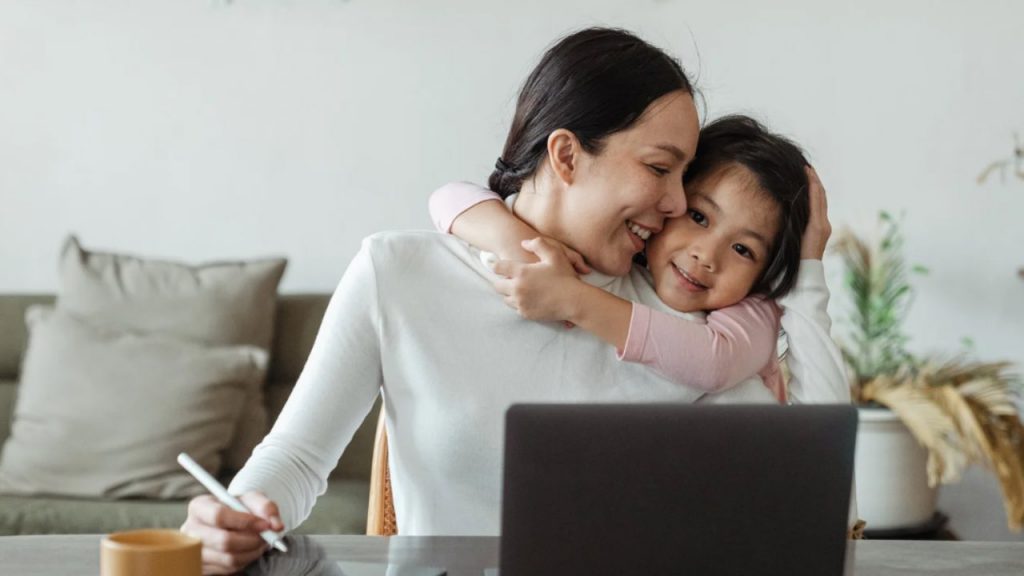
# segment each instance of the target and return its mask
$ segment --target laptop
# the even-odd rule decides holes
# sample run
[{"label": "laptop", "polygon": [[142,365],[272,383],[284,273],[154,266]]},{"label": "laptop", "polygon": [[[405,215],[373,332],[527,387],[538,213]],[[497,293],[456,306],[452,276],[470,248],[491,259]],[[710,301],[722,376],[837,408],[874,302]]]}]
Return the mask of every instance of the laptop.
[{"label": "laptop", "polygon": [[855,407],[843,405],[790,406],[606,405],[515,405],[507,411],[500,562],[500,576],[655,575],[736,575],[837,576],[844,573],[857,418]]}]

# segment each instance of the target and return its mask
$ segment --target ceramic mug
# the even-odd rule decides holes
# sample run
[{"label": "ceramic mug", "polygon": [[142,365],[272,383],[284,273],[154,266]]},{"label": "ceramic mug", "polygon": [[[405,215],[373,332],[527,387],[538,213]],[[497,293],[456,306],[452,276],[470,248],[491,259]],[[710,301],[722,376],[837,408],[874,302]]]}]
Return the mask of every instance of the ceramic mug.
[{"label": "ceramic mug", "polygon": [[133,576],[137,575],[160,576],[202,576],[201,555],[201,540],[172,529],[148,529],[113,533],[106,536],[101,540],[100,563],[100,576]]}]

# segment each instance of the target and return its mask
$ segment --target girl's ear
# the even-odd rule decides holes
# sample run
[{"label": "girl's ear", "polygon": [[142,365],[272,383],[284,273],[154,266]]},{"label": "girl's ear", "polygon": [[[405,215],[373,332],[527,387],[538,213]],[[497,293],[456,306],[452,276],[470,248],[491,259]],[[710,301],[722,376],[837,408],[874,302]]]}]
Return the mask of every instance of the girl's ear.
[{"label": "girl's ear", "polygon": [[582,148],[574,133],[561,127],[550,134],[547,141],[547,159],[552,172],[559,181],[566,185],[571,185],[574,181]]}]

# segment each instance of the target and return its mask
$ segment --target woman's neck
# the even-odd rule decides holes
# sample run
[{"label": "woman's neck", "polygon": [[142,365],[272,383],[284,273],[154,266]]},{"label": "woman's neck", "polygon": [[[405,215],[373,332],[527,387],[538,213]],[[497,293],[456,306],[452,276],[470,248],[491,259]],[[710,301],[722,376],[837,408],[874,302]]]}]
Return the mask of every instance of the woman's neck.
[{"label": "woman's neck", "polygon": [[512,207],[515,215],[529,225],[541,235],[549,237],[562,242],[566,242],[566,236],[561,225],[561,208],[560,195],[549,186],[546,178],[539,176],[524,181]]}]

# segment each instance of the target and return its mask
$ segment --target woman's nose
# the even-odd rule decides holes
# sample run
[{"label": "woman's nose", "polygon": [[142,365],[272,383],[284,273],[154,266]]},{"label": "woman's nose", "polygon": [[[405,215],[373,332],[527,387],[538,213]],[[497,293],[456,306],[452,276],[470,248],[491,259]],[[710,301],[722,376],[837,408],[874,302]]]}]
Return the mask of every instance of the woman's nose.
[{"label": "woman's nose", "polygon": [[658,206],[659,211],[669,218],[679,217],[685,213],[687,206],[684,190],[680,180],[678,186],[671,186],[662,198]]}]

